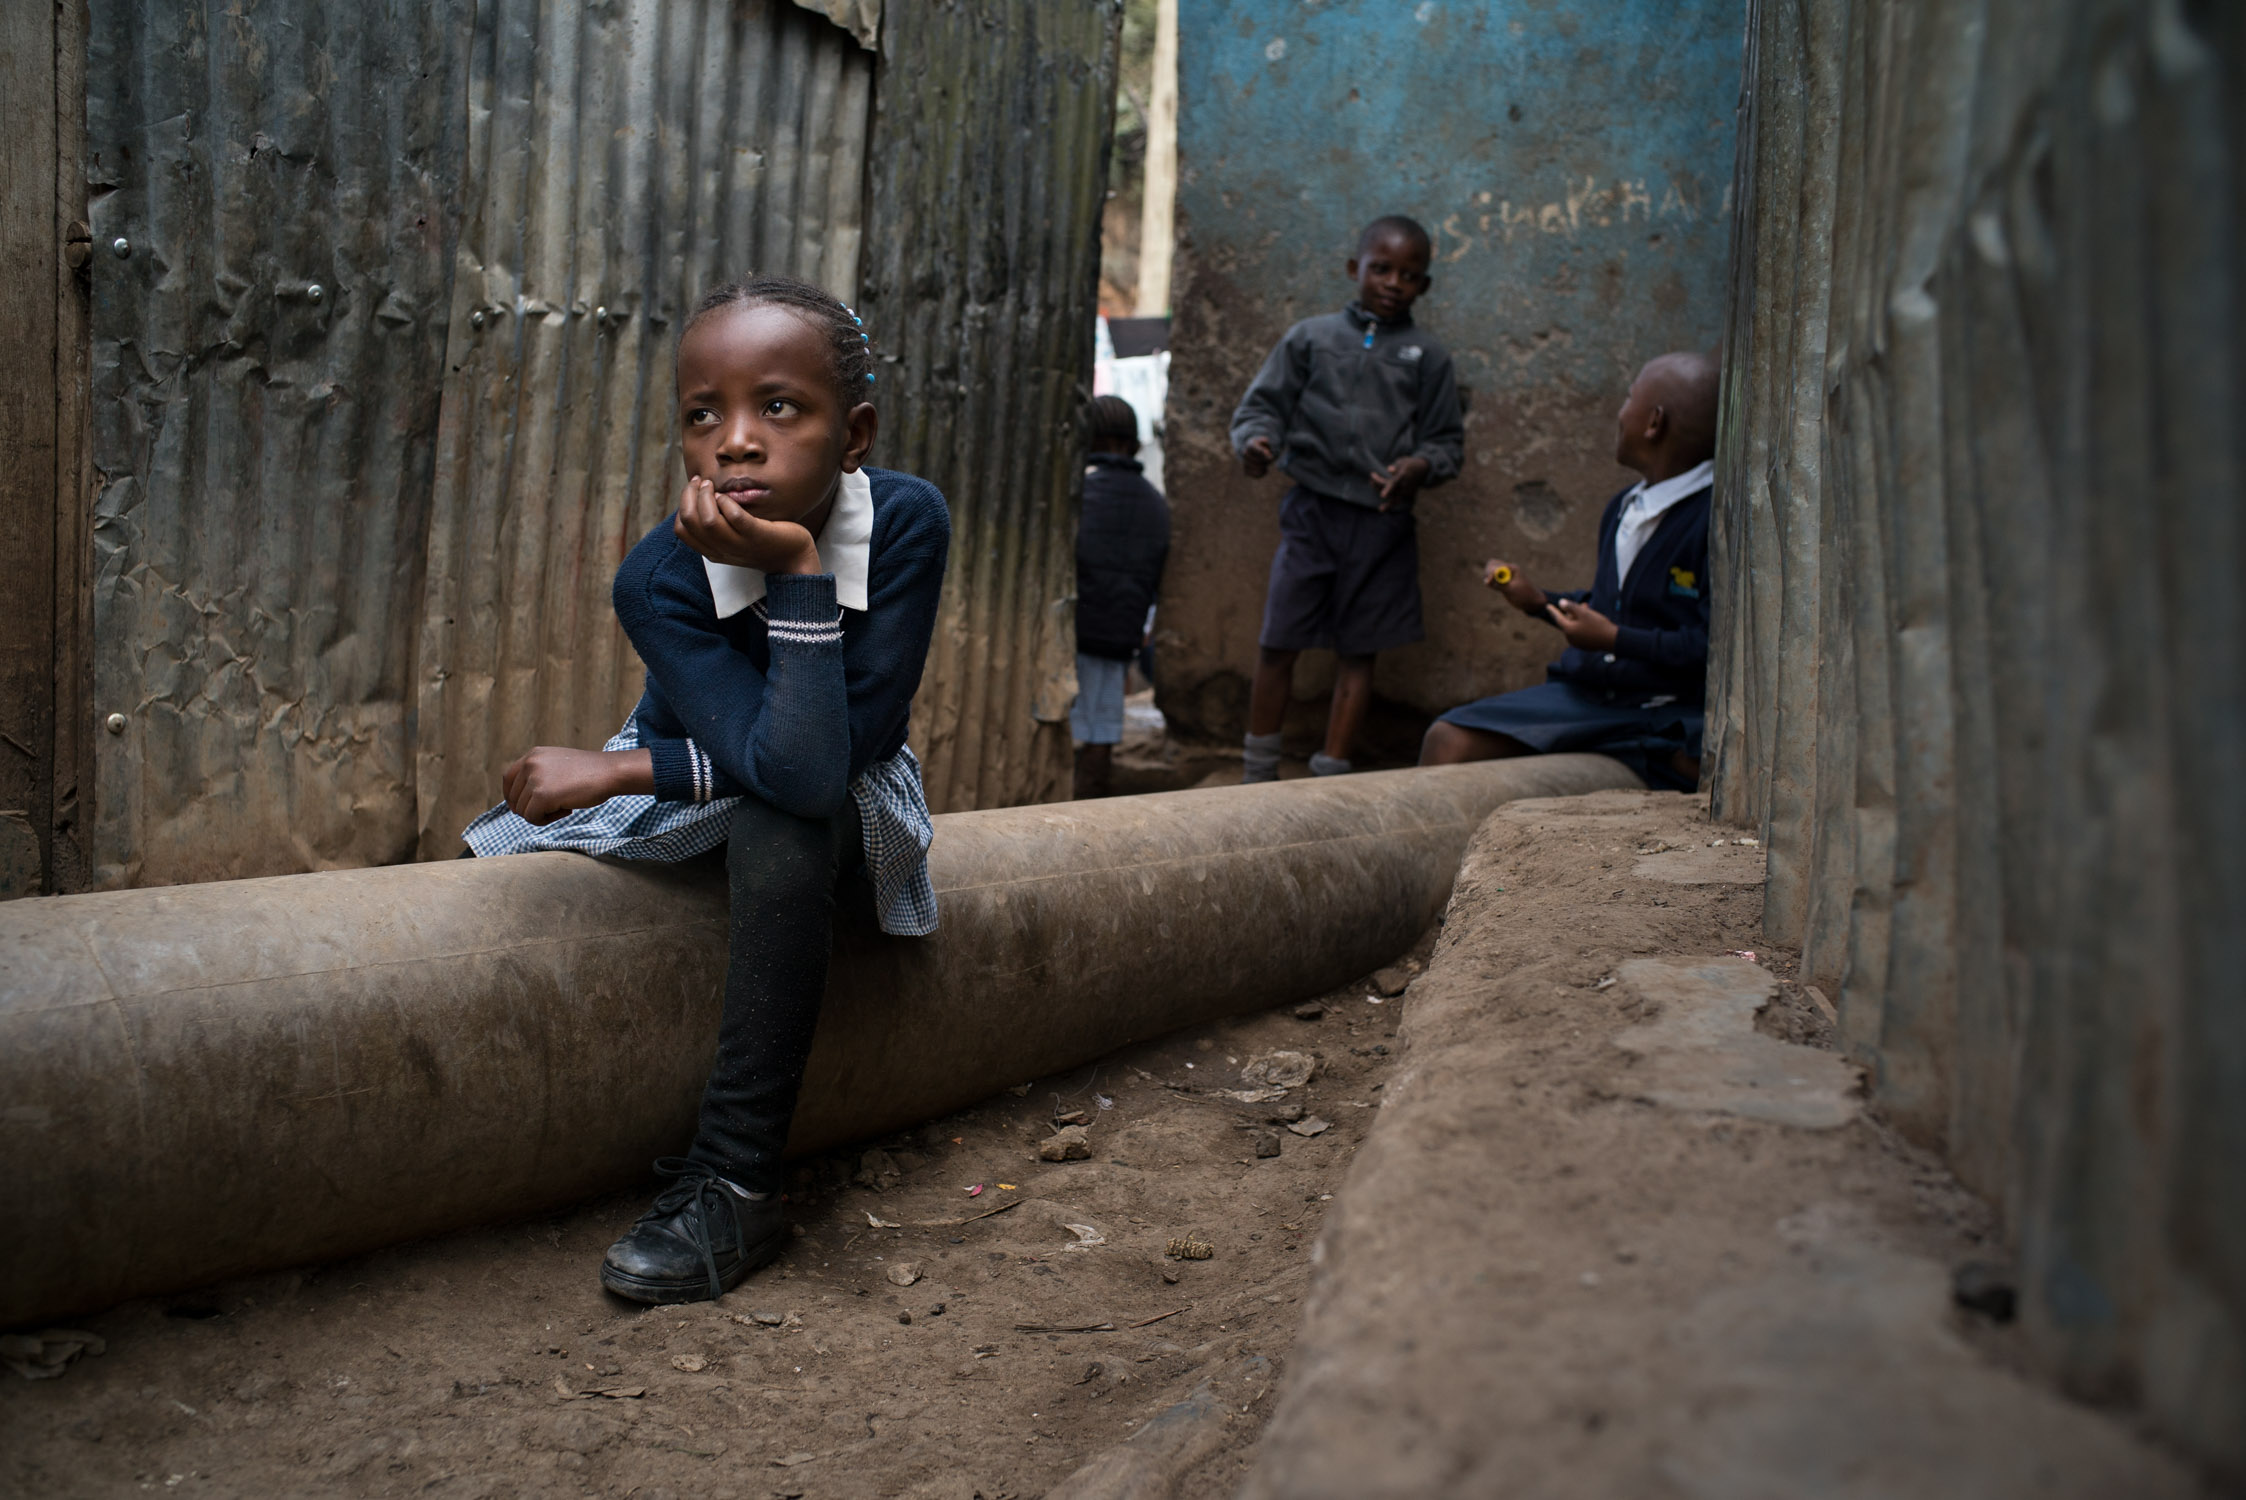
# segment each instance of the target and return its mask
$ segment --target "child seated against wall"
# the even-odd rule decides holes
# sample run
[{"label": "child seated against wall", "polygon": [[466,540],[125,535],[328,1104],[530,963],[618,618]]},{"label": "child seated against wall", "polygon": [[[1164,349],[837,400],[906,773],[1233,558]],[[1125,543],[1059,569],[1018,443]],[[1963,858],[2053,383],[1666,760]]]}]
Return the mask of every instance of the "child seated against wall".
[{"label": "child seated against wall", "polygon": [[1127,674],[1132,661],[1141,658],[1170,543],[1170,512],[1164,496],[1145,477],[1139,460],[1140,432],[1136,410],[1119,396],[1095,396],[1089,410],[1088,450],[1077,546],[1077,698],[1071,712],[1072,735],[1077,742],[1073,795],[1078,798],[1104,796],[1110,787],[1113,749],[1122,737]]},{"label": "child seated against wall", "polygon": [[1708,533],[1718,396],[1718,367],[1699,353],[1671,353],[1648,362],[1635,379],[1619,413],[1615,460],[1643,478],[1611,499],[1603,514],[1593,582],[1589,590],[1547,591],[1502,559],[1488,562],[1484,581],[1524,613],[1557,627],[1567,646],[1542,685],[1476,700],[1443,714],[1426,732],[1420,764],[1433,765],[1559,751],[1592,751],[1622,760],[1652,786],[1692,790],[1700,771],[1709,616]]},{"label": "child seated against wall", "polygon": [[1347,773],[1352,743],[1370,705],[1375,655],[1424,639],[1413,504],[1420,491],[1456,477],[1463,457],[1464,429],[1452,360],[1444,346],[1413,324],[1412,305],[1430,289],[1431,237],[1413,219],[1388,215],[1366,226],[1345,269],[1358,294],[1343,310],[1298,322],[1273,349],[1235,411],[1229,436],[1249,478],[1259,478],[1276,465],[1295,482],[1280,502],[1281,541],[1271,565],[1244,749],[1244,782],[1277,779],[1283,719],[1300,651],[1328,647],[1340,657],[1322,752],[1310,759],[1314,775]]}]

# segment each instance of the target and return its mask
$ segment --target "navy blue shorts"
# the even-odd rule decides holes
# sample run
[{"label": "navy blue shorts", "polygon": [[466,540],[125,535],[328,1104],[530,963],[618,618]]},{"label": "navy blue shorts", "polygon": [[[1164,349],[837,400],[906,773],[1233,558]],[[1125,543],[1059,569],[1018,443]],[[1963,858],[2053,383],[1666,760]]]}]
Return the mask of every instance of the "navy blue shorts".
[{"label": "navy blue shorts", "polygon": [[1280,503],[1281,539],[1271,567],[1260,645],[1273,650],[1332,649],[1344,656],[1368,655],[1424,640],[1414,517],[1408,509],[1389,513],[1317,495],[1298,486],[1290,489]]},{"label": "navy blue shorts", "polygon": [[1539,753],[1578,751],[1602,753],[1625,763],[1651,786],[1690,791],[1670,761],[1678,751],[1695,760],[1702,754],[1704,704],[1673,702],[1648,706],[1649,694],[1614,694],[1554,680],[1541,685],[1472,702],[1443,714],[1440,721],[1507,736]]}]

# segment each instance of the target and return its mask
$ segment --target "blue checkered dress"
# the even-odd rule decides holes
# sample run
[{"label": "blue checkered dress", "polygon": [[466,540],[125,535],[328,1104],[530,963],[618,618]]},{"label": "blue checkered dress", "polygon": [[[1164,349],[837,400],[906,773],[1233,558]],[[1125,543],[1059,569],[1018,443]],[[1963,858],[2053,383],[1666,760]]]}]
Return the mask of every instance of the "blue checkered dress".
[{"label": "blue checkered dress", "polygon": [[[541,827],[526,822],[502,803],[476,818],[463,832],[463,839],[479,857],[556,850],[628,859],[680,862],[725,844],[737,797],[695,802],[664,802],[648,795],[624,795],[566,815]],[[934,833],[917,760],[908,745],[855,778],[849,788],[861,815],[866,866],[873,880],[880,930],[895,936],[926,936],[937,929],[937,904],[925,859]],[[636,722],[630,720],[602,749],[613,752],[639,748]]]}]

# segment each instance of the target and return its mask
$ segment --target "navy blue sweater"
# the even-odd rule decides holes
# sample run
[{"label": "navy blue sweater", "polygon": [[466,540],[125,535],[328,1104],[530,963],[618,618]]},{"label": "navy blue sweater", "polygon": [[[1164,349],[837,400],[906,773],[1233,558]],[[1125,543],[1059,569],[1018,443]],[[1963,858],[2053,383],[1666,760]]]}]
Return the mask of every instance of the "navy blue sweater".
[{"label": "navy blue sweater", "polygon": [[617,572],[612,593],[615,612],[647,669],[645,693],[633,716],[642,745],[651,750],[657,799],[692,802],[748,793],[795,815],[820,819],[840,811],[854,777],[905,744],[910,702],[922,676],[947,557],[950,529],[945,500],[932,484],[910,475],[868,468],[874,511],[865,612],[840,610],[833,574],[768,576],[765,600],[724,620],[717,619],[702,557],[677,538],[668,517],[636,544]]},{"label": "navy blue sweater", "polygon": [[1627,581],[1616,577],[1614,544],[1623,505],[1631,491],[1627,488],[1609,501],[1601,521],[1597,570],[1591,590],[1546,591],[1549,598],[1583,602],[1617,623],[1617,640],[1611,652],[1593,653],[1570,646],[1548,671],[1549,678],[1593,689],[1631,694],[1672,695],[1688,704],[1704,699],[1709,626],[1708,529],[1712,488],[1705,488],[1676,502],[1660,516],[1635,559]]},{"label": "navy blue sweater", "polygon": [[1144,476],[1138,460],[1105,452],[1088,455],[1077,544],[1077,583],[1076,630],[1078,651],[1092,656],[1128,661],[1141,650],[1149,608],[1156,599],[1170,543],[1171,517],[1165,498]]}]

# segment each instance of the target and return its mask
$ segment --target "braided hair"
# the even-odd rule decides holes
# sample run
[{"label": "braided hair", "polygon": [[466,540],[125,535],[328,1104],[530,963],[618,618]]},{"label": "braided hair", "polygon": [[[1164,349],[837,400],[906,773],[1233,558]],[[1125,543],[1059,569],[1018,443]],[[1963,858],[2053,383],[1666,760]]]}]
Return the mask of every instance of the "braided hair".
[{"label": "braided hair", "polygon": [[816,285],[788,277],[759,274],[741,282],[727,283],[708,292],[699,300],[680,333],[680,343],[695,325],[716,312],[735,306],[772,305],[796,311],[826,334],[836,387],[844,411],[871,399],[875,381],[874,356],[861,319],[844,303]]}]

